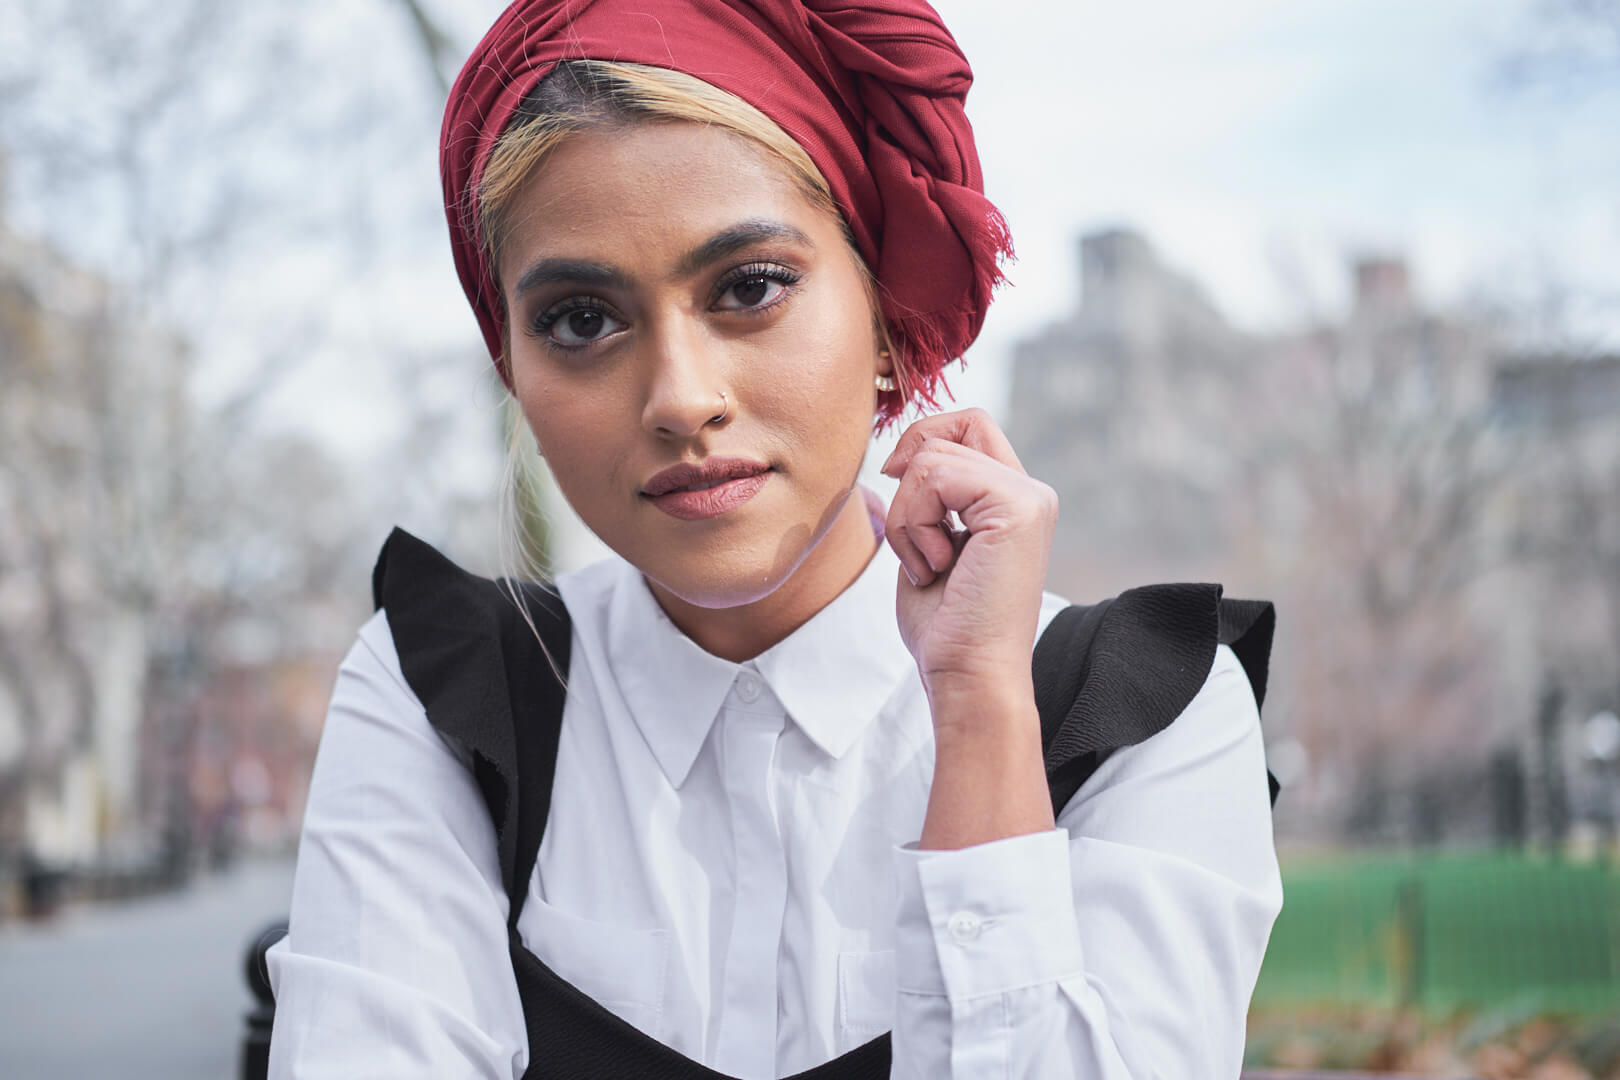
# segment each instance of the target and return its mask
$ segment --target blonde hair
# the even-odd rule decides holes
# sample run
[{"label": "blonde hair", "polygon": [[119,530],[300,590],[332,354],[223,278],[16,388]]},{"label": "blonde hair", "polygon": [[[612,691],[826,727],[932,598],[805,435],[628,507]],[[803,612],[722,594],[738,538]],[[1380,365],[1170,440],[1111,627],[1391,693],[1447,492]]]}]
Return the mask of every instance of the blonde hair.
[{"label": "blonde hair", "polygon": [[[781,161],[809,200],[838,220],[859,268],[873,313],[876,338],[886,349],[890,343],[882,321],[875,283],[825,178],[804,148],[756,106],[687,73],[642,64],[585,59],[562,62],[543,78],[521,104],[492,149],[477,186],[475,232],[493,279],[515,218],[517,193],[567,137],[594,127],[680,121],[701,124],[742,136]],[[507,457],[502,483],[500,557],[503,574],[534,581],[546,581],[544,524],[538,513],[545,484],[533,434],[509,399]],[[510,345],[504,342],[499,371],[510,386]],[[900,391],[910,397],[902,364],[894,364]],[[510,328],[501,295],[503,335],[509,342]],[[538,536],[529,525],[540,524]]]},{"label": "blonde hair", "polygon": [[[640,64],[594,60],[563,61],[543,79],[520,106],[492,150],[478,184],[476,231],[489,267],[498,267],[517,192],[567,136],[595,126],[682,121],[716,127],[748,139],[780,159],[813,203],[843,221],[826,180],[806,151],[774,121],[748,102],[684,72]],[[846,223],[845,234],[854,245]]]}]

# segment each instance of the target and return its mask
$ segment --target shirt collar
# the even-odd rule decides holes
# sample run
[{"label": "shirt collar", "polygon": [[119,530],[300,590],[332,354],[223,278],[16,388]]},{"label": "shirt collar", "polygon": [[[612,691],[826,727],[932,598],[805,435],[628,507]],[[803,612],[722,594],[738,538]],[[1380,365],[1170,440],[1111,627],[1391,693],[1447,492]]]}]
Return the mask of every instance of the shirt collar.
[{"label": "shirt collar", "polygon": [[[877,551],[854,582],[792,634],[750,661],[797,725],[827,754],[841,757],[876,716],[912,663],[897,628],[894,600],[899,561],[890,547],[880,540]],[[616,680],[638,727],[669,781],[677,787],[683,784],[739,672],[745,667],[707,652],[684,634],[662,609],[638,569],[621,558],[608,614],[607,643]]]},{"label": "shirt collar", "polygon": [[741,666],[707,652],[684,634],[661,608],[639,570],[621,558],[608,614],[608,650],[615,677],[635,722],[670,782],[678,788],[684,781]]},{"label": "shirt collar", "polygon": [[898,559],[888,544],[880,541],[876,552],[859,577],[835,599],[785,639],[755,658],[754,664],[795,723],[825,752],[836,758],[843,755],[877,715],[913,662],[899,633],[895,605]]}]

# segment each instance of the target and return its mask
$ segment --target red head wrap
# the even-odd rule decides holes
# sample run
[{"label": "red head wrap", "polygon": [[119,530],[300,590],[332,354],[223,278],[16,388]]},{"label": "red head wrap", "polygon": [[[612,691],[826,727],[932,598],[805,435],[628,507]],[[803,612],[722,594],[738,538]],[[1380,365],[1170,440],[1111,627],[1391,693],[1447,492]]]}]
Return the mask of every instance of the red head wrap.
[{"label": "red head wrap", "polygon": [[[477,187],[496,140],[523,99],[560,60],[605,59],[669,68],[691,74],[754,105],[798,142],[822,172],[875,278],[888,333],[913,391],[932,404],[944,364],[960,356],[978,333],[1000,273],[999,258],[1012,252],[1004,219],[982,193],[982,176],[963,102],[972,79],[967,61],[933,9],[922,0],[683,0],[651,4],[644,0],[519,0],[509,6],[477,46],[451,89],[441,136],[442,182],[456,265],[493,357],[501,353],[502,331],[498,285],[475,236]],[[897,393],[884,395],[885,416],[896,417],[905,404]]]}]

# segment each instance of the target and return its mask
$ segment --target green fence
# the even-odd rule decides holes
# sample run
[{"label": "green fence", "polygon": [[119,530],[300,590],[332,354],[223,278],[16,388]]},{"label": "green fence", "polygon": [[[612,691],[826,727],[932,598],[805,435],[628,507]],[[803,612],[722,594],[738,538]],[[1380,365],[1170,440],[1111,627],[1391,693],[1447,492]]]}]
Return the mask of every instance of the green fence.
[{"label": "green fence", "polygon": [[1620,872],[1613,867],[1512,855],[1438,856],[1416,857],[1351,857],[1284,864],[1284,907],[1274,929],[1254,999],[1256,1005],[1409,1005],[1437,1009],[1524,1004],[1552,1011],[1593,1012],[1620,1009]]}]

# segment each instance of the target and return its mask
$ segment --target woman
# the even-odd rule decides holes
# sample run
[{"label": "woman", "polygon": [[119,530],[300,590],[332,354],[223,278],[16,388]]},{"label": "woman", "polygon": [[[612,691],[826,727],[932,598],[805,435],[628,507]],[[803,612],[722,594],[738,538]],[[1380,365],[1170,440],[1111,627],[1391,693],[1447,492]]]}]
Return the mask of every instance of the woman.
[{"label": "woman", "polygon": [[452,89],[443,135],[445,195],[457,265],[497,366],[565,497],[615,555],[544,587],[497,588],[396,529],[377,564],[378,607],[340,671],[311,786],[287,938],[269,957],[277,1004],[272,1076],[1204,1077],[1237,1075],[1246,1006],[1280,899],[1258,722],[1270,608],[1221,601],[1214,586],[1140,590],[1087,610],[1041,591],[1057,508],[1052,489],[1025,474],[1002,432],[980,411],[934,414],[909,425],[882,471],[900,481],[888,507],[855,482],[873,428],[937,392],[941,368],[976,336],[1008,238],[982,187],[963,104],[971,74],[953,40],[922,0],[870,4],[520,0],[490,29]]}]

